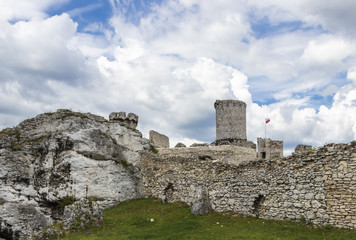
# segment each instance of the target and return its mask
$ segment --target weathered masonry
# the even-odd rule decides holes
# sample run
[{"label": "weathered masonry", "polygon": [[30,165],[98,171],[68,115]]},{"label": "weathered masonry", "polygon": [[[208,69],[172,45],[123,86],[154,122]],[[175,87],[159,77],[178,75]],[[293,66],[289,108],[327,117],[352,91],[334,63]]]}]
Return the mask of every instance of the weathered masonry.
[{"label": "weathered masonry", "polygon": [[257,140],[258,148],[258,152],[257,154],[258,158],[265,159],[283,158],[283,141],[262,138],[258,138]]},{"label": "weathered masonry", "polygon": [[237,139],[245,140],[247,139],[246,128],[246,103],[241,101],[235,100],[217,100],[214,105],[216,112],[216,140],[234,139],[239,140]]},{"label": "weathered masonry", "polygon": [[169,139],[168,137],[153,130],[152,129],[149,133],[149,138],[150,142],[154,147],[159,148],[169,148]]},{"label": "weathered masonry", "polygon": [[143,153],[142,160],[142,178],[144,189],[144,196],[153,196],[169,202],[182,201],[192,205],[198,196],[199,189],[206,188],[212,209],[216,211],[232,211],[243,214],[256,216],[269,219],[286,219],[293,220],[304,219],[320,225],[331,224],[338,227],[356,228],[356,141],[348,144],[333,144],[327,145],[315,151],[306,151],[286,158],[269,160],[263,159],[249,158],[249,152],[242,154],[236,146],[230,146],[204,147],[161,151],[157,154]]}]

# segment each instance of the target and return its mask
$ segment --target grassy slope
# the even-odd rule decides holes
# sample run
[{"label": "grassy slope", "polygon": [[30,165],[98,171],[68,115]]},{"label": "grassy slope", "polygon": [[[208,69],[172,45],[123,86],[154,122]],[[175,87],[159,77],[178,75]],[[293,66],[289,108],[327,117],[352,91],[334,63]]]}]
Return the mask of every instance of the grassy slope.
[{"label": "grassy slope", "polygon": [[190,208],[183,203],[165,204],[158,200],[150,199],[140,199],[122,203],[118,206],[104,211],[104,224],[99,228],[88,229],[80,233],[73,233],[69,235],[64,239],[154,239],[220,239],[251,239],[282,240],[289,239],[298,240],[339,239],[356,240],[356,231],[354,230],[317,228],[296,222],[257,219],[252,217],[235,216],[231,214],[212,213],[205,216],[196,216],[190,214]]}]

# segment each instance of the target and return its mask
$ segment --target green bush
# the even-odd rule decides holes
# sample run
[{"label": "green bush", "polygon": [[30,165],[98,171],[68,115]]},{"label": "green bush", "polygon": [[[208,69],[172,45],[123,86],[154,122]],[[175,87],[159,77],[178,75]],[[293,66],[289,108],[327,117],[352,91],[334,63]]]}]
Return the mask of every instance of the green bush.
[{"label": "green bush", "polygon": [[156,154],[160,151],[157,149],[153,146],[152,145],[149,151],[155,154]]},{"label": "green bush", "polygon": [[61,200],[60,200],[57,202],[59,210],[60,209],[64,209],[65,207],[65,206],[73,204],[76,200],[74,196],[69,196],[65,198]]}]

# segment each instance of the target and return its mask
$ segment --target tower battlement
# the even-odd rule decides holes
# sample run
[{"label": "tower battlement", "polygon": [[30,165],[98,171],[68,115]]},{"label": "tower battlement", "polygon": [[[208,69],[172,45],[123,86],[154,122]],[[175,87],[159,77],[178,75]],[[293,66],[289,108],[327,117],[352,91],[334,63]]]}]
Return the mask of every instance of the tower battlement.
[{"label": "tower battlement", "polygon": [[126,118],[126,112],[112,112],[109,116],[109,121],[113,122],[117,122],[121,125],[123,125],[129,127],[135,130],[138,124],[138,115],[137,115],[133,113],[129,113]]}]

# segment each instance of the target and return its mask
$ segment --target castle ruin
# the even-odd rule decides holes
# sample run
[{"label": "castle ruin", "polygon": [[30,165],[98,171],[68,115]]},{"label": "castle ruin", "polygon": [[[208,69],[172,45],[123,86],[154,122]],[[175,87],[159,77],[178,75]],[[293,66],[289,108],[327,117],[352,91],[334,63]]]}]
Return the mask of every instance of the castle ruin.
[{"label": "castle ruin", "polygon": [[223,140],[231,140],[229,139],[238,140],[247,140],[246,127],[246,103],[241,101],[235,100],[216,100],[214,106],[216,110],[216,141]]},{"label": "castle ruin", "polygon": [[133,113],[129,113],[126,118],[126,112],[112,112],[109,116],[109,121],[112,122],[118,122],[120,125],[130,127],[128,128],[136,129],[136,128],[138,124],[138,115],[137,115]]},{"label": "castle ruin", "polygon": [[[0,134],[0,203],[0,237],[30,236],[33,232],[53,224],[55,220],[63,218],[67,230],[74,218],[67,216],[79,216],[80,212],[60,215],[57,211],[57,204],[67,197],[75,197],[75,205],[89,199],[102,199],[97,201],[84,203],[93,210],[92,206],[109,207],[123,201],[141,197],[155,197],[167,202],[181,201],[191,205],[194,212],[199,214],[211,210],[222,212],[231,211],[236,213],[270,219],[302,220],[320,225],[330,224],[337,227],[356,228],[356,141],[345,144],[329,144],[319,148],[313,148],[307,145],[298,145],[291,156],[283,158],[283,141],[258,138],[258,151],[256,155],[256,146],[251,145],[246,136],[246,109],[240,101],[217,101],[217,141],[210,144],[194,144],[188,147],[169,148],[169,138],[152,131],[150,135],[153,139],[151,143],[137,130],[138,116],[131,113],[117,112],[110,114],[109,121],[102,117],[91,114],[76,113],[69,110],[59,110],[54,113],[41,114],[34,118],[25,120],[16,127],[2,130]],[[154,152],[151,145],[164,147]],[[238,134],[230,130],[235,128]],[[53,204],[48,206],[50,200]]]},{"label": "castle ruin", "polygon": [[233,145],[251,148],[256,150],[256,144],[250,141],[247,141],[246,126],[246,103],[242,101],[236,100],[216,100],[214,106],[216,110],[216,141],[212,144],[219,145]]},{"label": "castle ruin", "polygon": [[265,159],[267,160],[275,158],[282,158],[283,156],[283,141],[269,139],[263,138],[258,138],[257,141],[258,146],[258,150],[257,157],[260,159]]},{"label": "castle ruin", "polygon": [[261,138],[257,138],[258,150],[247,141],[246,128],[246,103],[235,100],[217,100],[214,105],[216,110],[216,139],[214,143],[198,147],[162,149],[156,154],[146,153],[142,154],[142,171],[144,190],[144,196],[157,197],[167,202],[182,201],[194,206],[197,201],[201,201],[201,189],[206,189],[206,197],[205,201],[214,211],[231,211],[245,215],[257,216],[262,218],[273,219],[303,220],[320,225],[331,224],[338,227],[356,228],[356,153],[356,141],[348,144],[330,144],[314,150],[310,146],[300,145],[296,146],[296,153],[283,159],[283,141]]}]

